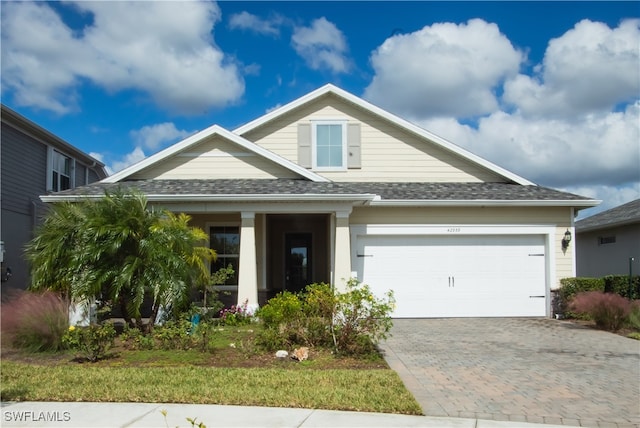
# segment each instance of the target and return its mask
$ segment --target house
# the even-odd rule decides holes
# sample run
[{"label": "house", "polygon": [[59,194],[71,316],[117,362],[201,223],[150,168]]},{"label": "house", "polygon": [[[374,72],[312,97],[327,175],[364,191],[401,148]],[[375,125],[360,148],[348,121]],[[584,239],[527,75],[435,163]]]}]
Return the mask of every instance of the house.
[{"label": "house", "polygon": [[235,301],[259,305],[282,290],[298,291],[311,282],[330,282],[342,290],[346,280],[353,277],[369,285],[380,295],[391,288],[396,295],[395,317],[550,316],[551,293],[562,278],[575,275],[574,245],[562,246],[566,231],[572,233],[576,211],[598,204],[596,200],[541,187],[333,85],[326,85],[232,131],[214,125],[100,182],[76,190],[43,197],[46,202],[73,200],[83,195],[99,197],[106,190],[129,186],[145,193],[151,203],[192,215],[193,224],[206,230],[219,257],[212,269],[231,264],[238,274],[220,288],[233,294]]},{"label": "house", "polygon": [[575,225],[576,231],[576,241],[577,275],[583,277],[602,277],[608,275],[629,275],[630,269],[632,273],[636,274],[640,273],[640,198],[625,204],[577,221]]},{"label": "house", "polygon": [[[103,164],[4,105],[1,105],[1,196],[2,200],[1,215],[0,240],[3,244],[3,288],[8,287],[25,289],[29,283],[29,267],[23,255],[24,245],[33,238],[33,232],[46,208],[40,199],[40,195],[76,188],[105,178],[107,174]],[[11,270],[11,277],[7,279],[6,272],[7,267]]]}]

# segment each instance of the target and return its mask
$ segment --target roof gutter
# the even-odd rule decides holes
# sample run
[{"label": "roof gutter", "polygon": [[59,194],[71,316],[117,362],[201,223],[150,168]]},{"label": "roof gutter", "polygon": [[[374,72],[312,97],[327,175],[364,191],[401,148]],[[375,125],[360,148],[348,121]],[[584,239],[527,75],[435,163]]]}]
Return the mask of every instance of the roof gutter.
[{"label": "roof gutter", "polygon": [[389,206],[412,207],[423,207],[427,206],[440,207],[466,207],[489,206],[508,206],[547,207],[556,206],[586,208],[599,205],[602,202],[598,200],[490,200],[486,199],[472,200],[424,200],[426,199],[414,200],[386,199],[387,200],[375,199],[369,204],[372,206]]},{"label": "roof gutter", "polygon": [[[378,196],[374,194],[220,194],[222,195],[210,194],[206,195],[200,194],[185,194],[175,195],[147,194],[146,199],[150,202],[227,202],[231,201],[236,202],[293,202],[336,201],[371,202]],[[52,194],[40,196],[41,201],[46,203],[65,202],[71,202],[92,199],[101,199],[105,195],[68,195]]]}]

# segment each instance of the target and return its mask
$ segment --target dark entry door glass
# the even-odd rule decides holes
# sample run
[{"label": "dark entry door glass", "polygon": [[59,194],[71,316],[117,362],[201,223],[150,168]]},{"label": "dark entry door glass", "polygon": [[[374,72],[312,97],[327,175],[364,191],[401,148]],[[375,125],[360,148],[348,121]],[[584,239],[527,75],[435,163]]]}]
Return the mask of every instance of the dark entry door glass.
[{"label": "dark entry door glass", "polygon": [[302,291],[307,285],[311,283],[311,263],[312,233],[291,233],[286,235],[285,242],[285,289],[292,292]]}]

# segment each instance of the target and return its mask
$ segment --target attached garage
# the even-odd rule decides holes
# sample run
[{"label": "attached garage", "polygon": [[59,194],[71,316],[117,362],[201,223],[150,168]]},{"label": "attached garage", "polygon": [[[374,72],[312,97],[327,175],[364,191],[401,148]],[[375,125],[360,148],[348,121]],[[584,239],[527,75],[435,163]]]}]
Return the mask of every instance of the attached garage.
[{"label": "attached garage", "polygon": [[548,298],[549,256],[546,233],[505,233],[500,228],[456,227],[434,227],[421,231],[419,227],[411,233],[412,227],[383,226],[377,228],[368,226],[366,232],[354,236],[354,265],[359,279],[370,286],[379,297],[392,288],[396,301],[396,309],[393,316],[399,318],[444,317],[477,317],[546,316],[548,312]]}]

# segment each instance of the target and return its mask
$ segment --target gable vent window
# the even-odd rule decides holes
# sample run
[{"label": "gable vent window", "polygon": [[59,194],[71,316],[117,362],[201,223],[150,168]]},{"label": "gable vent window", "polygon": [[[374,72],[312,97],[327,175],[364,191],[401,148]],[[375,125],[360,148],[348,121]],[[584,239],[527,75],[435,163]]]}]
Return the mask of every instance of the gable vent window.
[{"label": "gable vent window", "polygon": [[616,236],[605,236],[603,237],[598,237],[598,245],[600,245],[611,244],[616,243]]},{"label": "gable vent window", "polygon": [[54,150],[52,156],[52,183],[51,190],[55,192],[66,190],[72,188],[71,177],[71,169],[72,159]]}]

